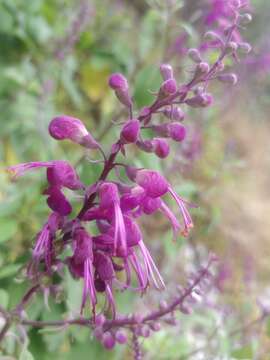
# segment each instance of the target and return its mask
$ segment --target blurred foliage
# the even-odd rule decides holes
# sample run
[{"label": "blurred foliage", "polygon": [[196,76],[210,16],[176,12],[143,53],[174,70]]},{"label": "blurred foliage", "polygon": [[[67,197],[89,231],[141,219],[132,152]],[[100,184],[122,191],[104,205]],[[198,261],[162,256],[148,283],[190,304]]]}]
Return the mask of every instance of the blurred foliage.
[{"label": "blurred foliage", "polygon": [[[122,71],[130,80],[136,105],[140,107],[150,103],[161,80],[157,67],[166,56],[171,41],[184,31],[188,34],[188,46],[196,45],[200,37],[201,25],[197,1],[189,1],[198,17],[194,20],[189,18],[185,9],[186,1],[175,2],[175,7],[165,7],[166,1],[74,0],[0,0],[0,114],[1,128],[0,157],[1,163],[0,190],[0,304],[6,309],[14,307],[28,286],[22,278],[23,266],[29,257],[35,234],[39,231],[48,211],[40,195],[45,187],[44,174],[37,174],[26,177],[15,184],[10,181],[3,170],[7,165],[36,160],[67,159],[76,165],[84,182],[90,184],[97,178],[102,166],[97,163],[89,163],[88,155],[82,160],[81,150],[66,143],[57,143],[49,138],[47,131],[48,121],[58,113],[66,113],[81,118],[96,137],[102,136],[105,146],[109,147],[116,135],[117,126],[110,130],[112,120],[119,120],[120,107],[107,85],[108,75],[114,71]],[[151,233],[152,238],[159,239],[161,230],[163,242],[151,245],[169,282],[174,275],[170,267],[181,258],[185,248],[189,246],[196,252],[197,245],[214,250],[221,254],[227,251],[219,228],[224,216],[217,198],[243,164],[235,152],[228,149],[230,136],[219,120],[228,107],[235,105],[230,94],[217,86],[217,106],[203,114],[199,110],[188,113],[190,130],[199,128],[203,137],[202,157],[188,169],[182,158],[182,146],[174,146],[172,160],[164,162],[154,156],[130,149],[129,155],[136,166],[150,167],[168,174],[181,195],[200,204],[200,209],[193,210],[196,226],[188,246],[186,240],[181,240],[175,245],[170,242],[171,234],[167,224],[157,219],[148,222],[144,233]],[[65,329],[30,329],[29,338],[22,346],[16,337],[9,337],[3,355],[11,355],[5,359],[33,360],[45,360],[53,358],[61,360],[79,359],[129,359],[130,348],[120,347],[108,355],[92,337],[87,329]],[[189,337],[194,328],[201,327],[205,335],[210,334],[218,320],[214,308],[188,317],[181,315],[181,329],[164,329],[144,343],[149,359],[178,359],[197,348],[195,340]],[[235,326],[255,313],[254,306],[248,306],[247,299],[239,295],[238,316],[221,331],[217,332],[217,344],[218,358],[211,354],[211,359],[254,359],[259,344],[256,339],[242,346],[241,340],[234,343],[228,335]],[[28,316],[34,319],[50,320],[76,313],[80,303],[81,284],[75,281],[67,274],[63,292],[64,300],[56,304],[50,301],[50,310],[46,310],[42,296],[32,303]],[[250,76],[243,71],[241,81],[250,85],[234,91],[235,97],[243,94],[243,101],[253,115],[264,111],[269,103],[269,80]],[[257,56],[264,43],[270,10],[269,3],[264,0],[257,0],[252,2],[255,10],[255,25],[249,29],[248,37],[255,46]],[[86,3],[89,14],[83,28],[78,30],[76,41],[70,45],[70,30]],[[116,301],[120,310],[128,314],[135,302],[131,294],[120,295]],[[180,54],[171,59],[182,79],[188,77],[187,65]],[[261,94],[259,109],[250,86]],[[225,294],[223,302],[233,297]],[[266,333],[269,338],[269,321]]]}]

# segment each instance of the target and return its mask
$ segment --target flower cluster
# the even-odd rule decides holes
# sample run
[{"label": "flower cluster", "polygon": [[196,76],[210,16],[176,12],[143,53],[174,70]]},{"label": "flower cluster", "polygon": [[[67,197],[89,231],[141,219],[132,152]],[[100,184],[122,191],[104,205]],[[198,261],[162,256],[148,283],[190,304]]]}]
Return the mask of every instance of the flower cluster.
[{"label": "flower cluster", "polygon": [[[61,277],[63,273],[63,267],[67,267],[73,277],[83,281],[83,291],[80,311],[82,315],[89,299],[93,316],[91,321],[96,329],[95,336],[101,339],[106,348],[112,348],[115,342],[124,343],[127,339],[119,330],[112,335],[108,330],[113,323],[116,329],[124,325],[134,329],[134,324],[140,322],[128,319],[123,322],[117,313],[114,295],[115,290],[131,290],[143,294],[151,284],[160,290],[165,288],[165,284],[145,242],[138,221],[139,217],[151,215],[159,210],[171,224],[174,238],[180,235],[187,236],[194,225],[188,210],[192,205],[177,194],[165,177],[156,171],[116,162],[117,155],[121,152],[124,156],[130,143],[139,150],[156,154],[161,159],[166,158],[170,151],[171,141],[182,142],[186,135],[186,129],[183,124],[185,113],[184,108],[203,108],[211,105],[214,97],[208,91],[208,85],[214,79],[231,84],[236,84],[237,75],[225,72],[224,59],[228,56],[238,60],[238,49],[248,52],[250,48],[249,44],[236,42],[234,35],[243,23],[250,21],[250,14],[239,14],[243,4],[234,0],[231,6],[233,10],[230,14],[231,21],[225,29],[222,36],[214,32],[207,32],[206,39],[217,41],[220,52],[218,59],[212,65],[202,59],[199,49],[190,49],[188,53],[194,64],[192,77],[188,83],[178,85],[172,66],[164,63],[160,67],[162,82],[151,105],[135,111],[128,80],[120,73],[111,74],[108,83],[120,102],[128,111],[129,116],[122,126],[118,141],[112,146],[108,155],[79,119],[63,115],[55,118],[49,124],[49,134],[58,141],[68,140],[91,151],[100,151],[104,157],[104,168],[95,184],[83,184],[74,168],[65,160],[25,163],[13,166],[8,169],[14,178],[36,169],[46,168],[48,188],[42,193],[46,197],[50,213],[48,218],[37,237],[32,253],[32,258],[27,270],[28,277],[38,283],[45,276],[50,276],[55,272]],[[165,306],[155,315],[145,319],[146,322],[152,320],[150,324],[154,331],[160,328],[154,321],[173,310],[182,301],[178,299],[175,305]],[[67,195],[66,189],[79,193],[82,200],[82,207],[78,214],[74,214],[72,202]],[[126,182],[111,179],[110,174],[117,166],[123,166],[126,174]],[[104,294],[106,301],[106,308],[97,315],[98,302],[98,293]],[[178,215],[166,204],[165,195],[172,196],[178,208]],[[141,326],[134,336],[146,336],[145,327]],[[144,133],[146,128],[151,135],[146,137]],[[108,322],[103,315],[113,318]],[[102,326],[102,333],[99,337],[98,330]],[[95,232],[90,231],[95,227]]]}]

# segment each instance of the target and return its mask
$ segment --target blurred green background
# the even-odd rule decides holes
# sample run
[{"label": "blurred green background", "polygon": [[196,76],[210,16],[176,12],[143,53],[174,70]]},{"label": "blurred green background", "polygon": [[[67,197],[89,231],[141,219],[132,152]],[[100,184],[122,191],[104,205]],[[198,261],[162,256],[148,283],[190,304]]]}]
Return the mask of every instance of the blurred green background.
[{"label": "blurred green background", "polygon": [[[129,0],[0,0],[0,157],[1,161],[0,184],[0,304],[8,309],[13,307],[28,286],[22,275],[22,266],[29,258],[31,245],[48,213],[44,200],[40,195],[45,187],[44,174],[37,173],[12,184],[4,170],[6,166],[28,161],[66,159],[75,164],[84,182],[90,185],[97,177],[101,169],[101,164],[90,162],[96,155],[82,153],[81,148],[65,143],[58,143],[48,137],[47,128],[50,118],[63,113],[81,118],[94,136],[101,139],[107,151],[117,136],[118,126],[112,126],[112,120],[122,121],[126,115],[106,84],[110,72],[121,71],[128,78],[137,108],[148,104],[154,99],[149,90],[156,90],[161,81],[158,68],[162,61],[167,61],[174,65],[179,82],[185,81],[189,76],[190,63],[185,56],[186,49],[198,45],[203,33],[208,30],[203,21],[207,1]],[[157,217],[145,220],[145,238],[165,278],[169,291],[185,278],[185,273],[204,260],[209,251],[215,251],[221,257],[219,289],[209,300],[213,305],[199,308],[191,316],[179,315],[181,326],[167,327],[142,343],[147,359],[270,359],[270,322],[254,335],[241,332],[232,337],[232,330],[255,318],[258,314],[257,299],[266,299],[269,286],[269,208],[269,170],[270,165],[269,138],[270,45],[269,34],[270,2],[266,0],[253,0],[251,4],[254,20],[242,34],[253,45],[253,52],[239,65],[234,66],[239,78],[239,84],[234,89],[218,84],[211,86],[216,101],[211,109],[187,111],[186,122],[189,134],[186,144],[172,146],[172,156],[166,161],[130,148],[127,159],[134,165],[154,168],[166,174],[182,196],[197,203],[199,208],[193,211],[195,227],[190,238],[173,243],[167,222]],[[29,337],[22,341],[24,334],[10,335],[2,351],[1,359],[39,360],[56,359],[132,359],[130,347],[118,347],[110,353],[104,351],[87,329],[71,328],[59,331],[29,329]],[[57,319],[79,312],[81,285],[66,275],[63,298],[59,303],[50,302],[50,311],[45,308],[43,298],[36,298],[27,314],[33,319]],[[150,310],[157,299],[167,295],[156,295],[153,290],[145,299],[134,299],[132,293],[118,296],[117,307],[122,312]],[[213,329],[216,333],[214,342],[210,342]],[[204,349],[200,352],[195,350],[200,347]]]}]

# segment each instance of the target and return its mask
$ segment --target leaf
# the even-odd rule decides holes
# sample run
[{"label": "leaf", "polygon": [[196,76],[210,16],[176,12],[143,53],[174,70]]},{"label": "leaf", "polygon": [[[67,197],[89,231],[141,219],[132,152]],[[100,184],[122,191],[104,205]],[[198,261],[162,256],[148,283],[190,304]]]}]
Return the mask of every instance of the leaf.
[{"label": "leaf", "polygon": [[17,230],[17,224],[15,220],[11,220],[6,218],[7,219],[1,219],[0,224],[0,243],[2,243],[10,239],[16,234]]},{"label": "leaf", "polygon": [[269,338],[270,336],[270,318],[268,318],[266,324],[266,333]]},{"label": "leaf", "polygon": [[4,265],[2,269],[0,271],[0,279],[6,278],[11,276],[15,275],[21,266],[21,264],[12,264],[8,265]]},{"label": "leaf", "polygon": [[107,83],[109,75],[109,71],[108,67],[104,67],[100,68],[92,63],[85,63],[81,68],[80,72],[81,76],[81,86],[84,91],[89,98],[94,101],[99,101],[103,99],[106,94],[109,90]]},{"label": "leaf", "polygon": [[0,289],[0,302],[1,306],[5,308],[5,310],[8,306],[9,300],[9,294],[4,289]]},{"label": "leaf", "polygon": [[157,91],[159,88],[161,81],[161,77],[159,72],[156,66],[152,65],[151,65],[144,68],[139,72],[138,73],[135,83],[135,87],[134,98],[137,105],[139,107],[143,106],[148,105],[154,100],[155,96],[151,94],[150,90],[151,91]]},{"label": "leaf", "polygon": [[251,345],[252,344],[249,344],[245,346],[232,352],[232,354],[231,354],[234,359],[239,359],[252,360],[254,358],[253,355],[253,349]]},{"label": "leaf", "polygon": [[34,357],[33,356],[29,351],[25,345],[19,357],[19,360],[34,360]]}]

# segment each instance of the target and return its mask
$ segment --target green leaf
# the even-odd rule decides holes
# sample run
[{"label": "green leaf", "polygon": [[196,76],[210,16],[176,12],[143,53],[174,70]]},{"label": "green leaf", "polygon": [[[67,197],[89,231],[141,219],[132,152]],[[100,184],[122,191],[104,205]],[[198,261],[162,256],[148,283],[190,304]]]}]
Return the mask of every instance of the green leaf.
[{"label": "green leaf", "polygon": [[22,351],[19,357],[19,360],[34,360],[34,357],[33,356],[29,351],[26,346],[25,346]]},{"label": "green leaf", "polygon": [[10,239],[16,234],[17,230],[17,224],[15,220],[5,219],[1,219],[0,224],[0,243],[2,243]]},{"label": "green leaf", "polygon": [[266,324],[266,333],[269,338],[270,336],[270,318],[268,318]]},{"label": "green leaf", "polygon": [[139,72],[138,73],[135,83],[135,89],[134,98],[137,105],[139,107],[143,106],[148,105],[154,100],[155,96],[151,94],[150,90],[151,91],[157,91],[160,85],[161,81],[161,77],[159,72],[156,66],[152,65],[151,65],[144,68]]},{"label": "green leaf", "polygon": [[0,289],[0,302],[1,306],[2,306],[6,309],[8,307],[9,299],[9,294],[4,289]]},{"label": "green leaf", "polygon": [[11,264],[4,266],[0,271],[0,279],[6,278],[11,276],[15,275],[21,266],[21,264]]},{"label": "green leaf", "polygon": [[254,358],[253,355],[253,349],[251,345],[252,344],[249,344],[245,346],[232,352],[232,356],[234,359],[251,360]]}]

